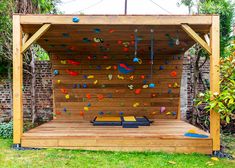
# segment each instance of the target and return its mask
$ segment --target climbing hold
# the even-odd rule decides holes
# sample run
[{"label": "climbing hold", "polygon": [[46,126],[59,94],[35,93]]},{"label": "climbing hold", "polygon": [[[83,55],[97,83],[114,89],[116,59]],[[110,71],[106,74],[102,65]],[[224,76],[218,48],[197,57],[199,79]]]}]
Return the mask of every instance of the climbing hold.
[{"label": "climbing hold", "polygon": [[157,112],[153,112],[150,114],[155,115],[157,114]]},{"label": "climbing hold", "polygon": [[177,72],[175,71],[173,71],[169,74],[173,77],[176,77],[177,76]]},{"label": "climbing hold", "polygon": [[68,60],[68,63],[74,65],[80,65],[80,62],[72,60]]},{"label": "climbing hold", "polygon": [[91,99],[91,95],[88,93],[87,92],[86,97],[89,99]]},{"label": "climbing hold", "polygon": [[77,84],[77,88],[81,88],[81,85],[79,84]]},{"label": "climbing hold", "polygon": [[67,73],[72,76],[77,76],[78,74],[79,73],[71,70],[66,70]]},{"label": "climbing hold", "polygon": [[108,79],[111,80],[112,80],[112,76],[113,78],[112,74],[108,74]]},{"label": "climbing hold", "polygon": [[140,103],[137,102],[133,104],[133,107],[137,107],[140,106]]},{"label": "climbing hold", "polygon": [[112,93],[108,93],[107,96],[108,98],[112,98]]},{"label": "climbing hold", "polygon": [[167,112],[166,115],[171,115],[171,112]]},{"label": "climbing hold", "polygon": [[134,71],[134,68],[132,66],[128,66],[128,65],[124,63],[120,63],[119,65],[118,63],[118,69],[120,73],[126,74],[130,73]]},{"label": "climbing hold", "polygon": [[87,84],[83,84],[83,88],[87,88]]},{"label": "climbing hold", "polygon": [[128,78],[131,80],[135,79],[134,78],[134,75],[132,75]]},{"label": "climbing hold", "polygon": [[83,38],[83,42],[86,43],[92,42],[91,41],[91,40],[87,38]]},{"label": "climbing hold", "polygon": [[119,112],[119,113],[122,117],[124,114],[124,112]]},{"label": "climbing hold", "polygon": [[106,86],[107,85],[103,84],[102,83],[101,88],[105,88]]},{"label": "climbing hold", "polygon": [[176,82],[174,82],[173,87],[174,88],[179,88],[180,87],[178,83]]},{"label": "climbing hold", "polygon": [[65,108],[62,110],[65,112],[68,110]]},{"label": "climbing hold", "polygon": [[172,84],[168,84],[168,87],[171,88],[172,86]]},{"label": "climbing hold", "polygon": [[80,116],[84,116],[84,112],[82,111],[80,111],[79,114]]},{"label": "climbing hold", "polygon": [[97,70],[101,70],[101,66],[99,64],[96,68]]},{"label": "climbing hold", "polygon": [[103,43],[105,41],[103,39],[99,38],[95,38],[97,37],[93,38],[94,42],[97,43]]},{"label": "climbing hold", "polygon": [[157,94],[156,93],[152,93],[151,96],[153,98],[157,96]]},{"label": "climbing hold", "polygon": [[69,93],[68,95],[67,93],[65,96],[66,99],[69,99],[70,97]]},{"label": "climbing hold", "polygon": [[117,75],[117,78],[121,80],[124,80],[124,77],[120,75]]},{"label": "climbing hold", "polygon": [[87,99],[86,98],[82,98],[82,102],[85,102]]},{"label": "climbing hold", "polygon": [[76,88],[78,86],[75,84],[73,84],[73,88]]},{"label": "climbing hold", "polygon": [[143,75],[141,75],[140,78],[143,79],[146,77]]},{"label": "climbing hold", "polygon": [[108,56],[104,55],[106,56],[103,56],[103,59],[108,59]]},{"label": "climbing hold", "polygon": [[62,88],[60,89],[63,94],[67,94],[68,93],[66,89],[64,88]]},{"label": "climbing hold", "polygon": [[123,51],[126,52],[130,51],[129,50],[129,48],[127,47],[123,47]]},{"label": "climbing hold", "polygon": [[98,28],[96,28],[92,31],[94,31],[94,33],[100,33],[102,31]]},{"label": "climbing hold", "polygon": [[89,79],[93,79],[94,77],[94,75],[90,75],[86,77]]},{"label": "climbing hold", "polygon": [[55,115],[61,115],[61,112],[59,111],[54,112],[57,114]]},{"label": "climbing hold", "polygon": [[172,112],[172,114],[174,117],[177,113],[176,112]]},{"label": "climbing hold", "polygon": [[131,44],[128,42],[124,42],[122,43],[124,47],[127,47]]},{"label": "climbing hold", "polygon": [[146,89],[146,88],[150,87],[147,85],[143,85],[142,88]]},{"label": "climbing hold", "polygon": [[97,114],[102,115],[105,113],[101,111]]},{"label": "climbing hold", "polygon": [[106,70],[110,70],[112,66],[108,66],[107,65]]},{"label": "climbing hold", "polygon": [[96,85],[98,82],[98,80],[96,80],[92,83]]},{"label": "climbing hold", "polygon": [[133,92],[135,92],[135,94],[140,94],[141,93],[141,89],[137,89]]},{"label": "climbing hold", "polygon": [[91,56],[87,56],[87,59],[90,60],[93,58]]},{"label": "climbing hold", "polygon": [[83,78],[86,79],[87,79],[87,75],[83,75]]},{"label": "climbing hold", "polygon": [[60,84],[61,82],[61,80],[57,80],[57,84]]},{"label": "climbing hold", "polygon": [[125,105],[122,101],[120,104],[121,107],[124,107]]},{"label": "climbing hold", "polygon": [[135,57],[133,58],[133,62],[137,62],[135,63],[139,62],[139,58]]},{"label": "climbing hold", "polygon": [[60,60],[61,64],[66,64],[68,62],[65,60],[61,60],[61,62]]},{"label": "climbing hold", "polygon": [[67,33],[62,33],[62,36],[66,38],[70,37],[69,36],[69,34]]},{"label": "climbing hold", "polygon": [[164,66],[161,65],[159,68],[159,70],[164,70]]},{"label": "climbing hold", "polygon": [[109,33],[112,33],[116,31],[113,29],[109,29]]},{"label": "climbing hold", "polygon": [[56,75],[60,74],[59,73],[59,71],[58,70],[54,70],[53,74]]},{"label": "climbing hold", "polygon": [[117,70],[117,66],[115,64],[113,67],[114,70]]},{"label": "climbing hold", "polygon": [[170,89],[168,89],[168,94],[171,94],[172,92],[172,90]]},{"label": "climbing hold", "polygon": [[118,40],[117,42],[120,46],[122,44],[122,40]]},{"label": "climbing hold", "polygon": [[77,17],[73,17],[72,21],[75,23],[79,22],[81,20]]},{"label": "climbing hold", "polygon": [[86,111],[89,111],[89,107],[84,107],[85,112]]},{"label": "climbing hold", "polygon": [[128,84],[128,88],[131,90],[135,89],[134,88],[134,86],[130,84],[129,86]]},{"label": "climbing hold", "polygon": [[160,107],[160,113],[164,113],[166,109],[166,107]]},{"label": "climbing hold", "polygon": [[98,97],[98,100],[101,100],[105,97],[101,94],[96,96]]},{"label": "climbing hold", "polygon": [[150,83],[149,86],[149,88],[154,88],[155,86],[155,84],[154,83]]}]

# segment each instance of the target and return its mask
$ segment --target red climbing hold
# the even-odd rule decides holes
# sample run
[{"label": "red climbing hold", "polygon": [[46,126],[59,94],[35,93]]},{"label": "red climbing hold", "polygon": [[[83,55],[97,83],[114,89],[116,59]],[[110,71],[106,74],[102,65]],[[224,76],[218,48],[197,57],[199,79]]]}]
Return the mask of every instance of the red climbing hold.
[{"label": "red climbing hold", "polygon": [[172,71],[170,75],[173,77],[176,77],[177,76],[177,72],[176,71]]},{"label": "red climbing hold", "polygon": [[133,92],[135,92],[135,94],[140,94],[141,93],[141,89],[137,89]]},{"label": "red climbing hold", "polygon": [[79,73],[74,71],[68,70],[66,70],[67,73],[72,76],[77,76],[78,74]]},{"label": "red climbing hold", "polygon": [[68,63],[74,65],[80,65],[80,62],[72,60],[67,60]]}]

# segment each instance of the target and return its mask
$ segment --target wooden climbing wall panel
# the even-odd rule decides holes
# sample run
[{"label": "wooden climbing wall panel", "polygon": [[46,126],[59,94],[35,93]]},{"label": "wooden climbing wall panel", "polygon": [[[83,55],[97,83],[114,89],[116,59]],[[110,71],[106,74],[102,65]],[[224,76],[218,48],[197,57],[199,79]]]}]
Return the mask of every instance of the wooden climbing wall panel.
[{"label": "wooden climbing wall panel", "polygon": [[[182,55],[161,55],[155,54],[152,79],[151,78],[150,57],[149,53],[141,53],[142,64],[133,62],[133,54],[106,54],[87,55],[80,52],[77,56],[63,55],[51,55],[52,67],[52,71],[56,74],[53,78],[54,96],[54,112],[57,119],[81,119],[90,120],[99,115],[106,116],[134,115],[139,116],[146,116],[150,118],[161,119],[172,119],[177,117],[180,90],[180,86],[182,67]],[[119,72],[118,65],[123,63],[132,67],[134,71],[126,75]],[[149,83],[155,83],[155,88],[142,88],[148,86]],[[71,76],[76,72],[75,76]],[[73,65],[77,63],[80,65]]]}]

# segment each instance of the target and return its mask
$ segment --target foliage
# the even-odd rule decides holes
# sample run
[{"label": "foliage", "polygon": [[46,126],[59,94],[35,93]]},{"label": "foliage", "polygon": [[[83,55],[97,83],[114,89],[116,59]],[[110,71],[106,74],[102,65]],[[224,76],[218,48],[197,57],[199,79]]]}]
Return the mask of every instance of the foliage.
[{"label": "foliage", "polygon": [[31,167],[35,168],[40,167],[53,168],[57,167],[70,168],[80,167],[85,168],[92,168],[96,167],[109,168],[140,168],[144,167],[153,168],[163,168],[167,167],[171,168],[175,167],[180,168],[203,168],[207,167],[220,168],[225,168],[232,167],[235,163],[233,160],[223,159],[218,160],[220,161],[212,161],[210,157],[206,155],[196,154],[174,154],[159,152],[119,152],[97,151],[71,150],[50,149],[44,150],[31,150],[21,151],[15,150],[10,148],[11,144],[11,140],[6,140],[0,139],[0,167],[8,168],[11,167]]},{"label": "foliage", "polygon": [[232,27],[234,19],[235,13],[234,14],[235,8],[235,4],[229,0],[206,0],[206,1],[200,4],[200,13],[207,14],[219,14],[220,16],[220,41],[221,57],[226,57],[229,53],[226,52],[226,49],[230,44],[233,37],[231,35],[233,27]]},{"label": "foliage", "polygon": [[[211,93],[208,91],[204,93],[199,93],[198,98],[196,101],[198,106],[203,103],[207,103],[207,106],[204,108],[208,111],[212,109],[221,114],[221,119],[222,119],[229,123],[231,119],[235,119],[235,55],[232,55],[229,57],[221,59],[221,63],[220,68],[221,74],[220,89],[220,93]],[[211,98],[213,95],[214,99],[212,101]]]},{"label": "foliage", "polygon": [[11,121],[7,123],[1,123],[0,126],[0,137],[1,137],[5,139],[8,138],[6,139],[11,139],[13,136],[13,122]]}]

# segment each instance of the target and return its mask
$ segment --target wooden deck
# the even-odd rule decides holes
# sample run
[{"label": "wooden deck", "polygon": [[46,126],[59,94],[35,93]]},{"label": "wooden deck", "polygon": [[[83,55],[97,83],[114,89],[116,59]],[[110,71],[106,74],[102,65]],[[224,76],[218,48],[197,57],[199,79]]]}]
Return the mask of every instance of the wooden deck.
[{"label": "wooden deck", "polygon": [[21,146],[26,147],[49,148],[62,148],[75,149],[98,150],[139,151],[164,151],[169,152],[190,153],[195,152],[209,154],[212,152],[212,138],[207,138],[203,139],[197,138],[189,138],[184,136],[184,133],[190,129],[194,129],[199,133],[210,135],[205,132],[183,121],[177,120],[155,120],[151,126],[136,128],[124,128],[116,126],[94,126],[86,121],[58,120],[54,120],[33,129],[23,134]]}]

